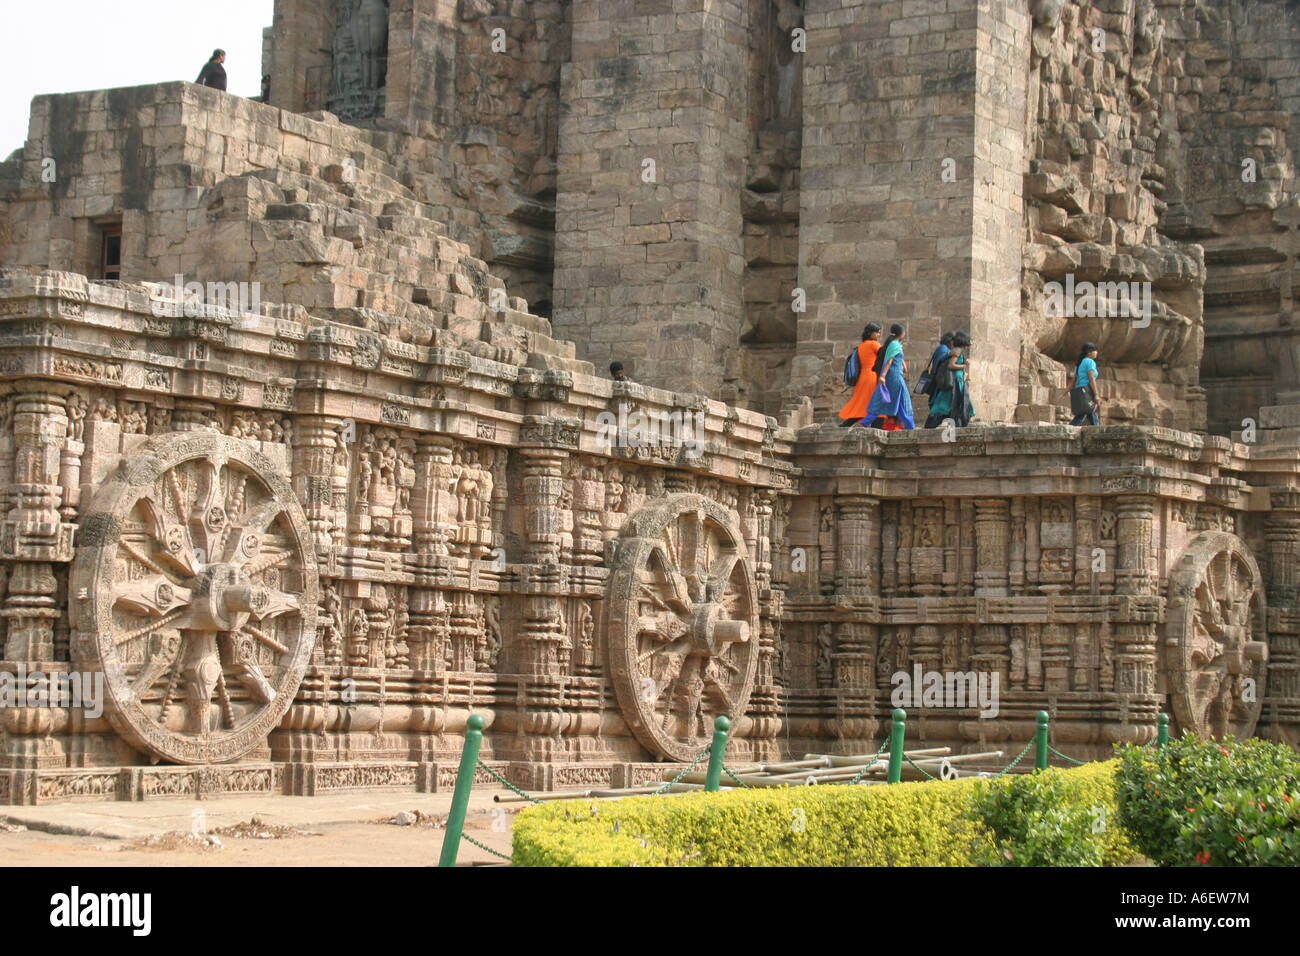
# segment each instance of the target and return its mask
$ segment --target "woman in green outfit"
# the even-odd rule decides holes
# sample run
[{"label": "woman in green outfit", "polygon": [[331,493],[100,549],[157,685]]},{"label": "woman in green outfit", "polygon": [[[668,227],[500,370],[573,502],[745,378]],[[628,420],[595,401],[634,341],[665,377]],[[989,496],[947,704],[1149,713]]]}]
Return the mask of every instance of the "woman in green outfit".
[{"label": "woman in green outfit", "polygon": [[971,343],[968,333],[960,331],[955,333],[947,363],[949,369],[953,374],[953,388],[937,392],[930,403],[930,412],[925,424],[925,428],[937,428],[946,419],[952,419],[956,427],[967,427],[974,416],[974,411],[967,388],[967,373],[970,368],[968,354]]}]

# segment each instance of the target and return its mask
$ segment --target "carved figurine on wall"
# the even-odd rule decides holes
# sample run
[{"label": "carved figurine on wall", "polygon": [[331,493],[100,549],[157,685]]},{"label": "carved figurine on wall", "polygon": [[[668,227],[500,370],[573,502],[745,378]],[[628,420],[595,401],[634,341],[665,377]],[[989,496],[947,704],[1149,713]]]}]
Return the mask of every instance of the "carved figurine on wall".
[{"label": "carved figurine on wall", "polygon": [[333,468],[334,477],[346,479],[349,473],[351,457],[347,441],[349,431],[347,425],[339,424],[334,435]]},{"label": "carved figurine on wall", "polygon": [[477,526],[478,520],[480,476],[477,466],[477,456],[474,450],[466,447],[460,454],[461,468],[457,487],[458,519],[464,529]]},{"label": "carved figurine on wall", "polygon": [[155,435],[166,433],[170,428],[171,417],[172,413],[170,408],[158,405],[154,405],[150,411],[149,415],[150,433]]},{"label": "carved figurine on wall", "polygon": [[354,666],[364,666],[368,663],[370,626],[365,612],[359,604],[352,609],[349,623],[350,637],[350,645],[348,649],[348,663]]},{"label": "carved figurine on wall", "polygon": [[402,514],[410,514],[410,498],[415,482],[415,473],[412,443],[408,441],[402,441],[398,446],[396,466],[397,499],[396,510]]},{"label": "carved figurine on wall", "polygon": [[69,438],[78,441],[84,440],[84,422],[89,404],[87,399],[80,391],[74,391],[67,400],[67,412],[69,423]]},{"label": "carved figurine on wall", "polygon": [[324,609],[323,639],[324,647],[324,662],[329,665],[341,663],[343,634],[342,603],[336,590],[332,584],[325,584],[323,591],[322,601]]},{"label": "carved figurine on wall", "polygon": [[88,417],[93,421],[117,422],[118,418],[116,409],[105,397],[97,397],[94,403]]},{"label": "carved figurine on wall", "polygon": [[484,666],[484,670],[493,671],[497,668],[502,644],[502,636],[500,616],[500,598],[496,596],[490,596],[484,601],[483,616],[483,651],[480,659]]},{"label": "carved figurine on wall", "polygon": [[357,505],[368,505],[373,475],[373,467],[371,461],[371,456],[364,447],[358,459]]},{"label": "carved figurine on wall", "polygon": [[819,687],[832,687],[832,664],[831,660],[832,642],[832,627],[828,622],[819,625],[816,637],[817,646],[816,651],[816,667],[817,683]]}]

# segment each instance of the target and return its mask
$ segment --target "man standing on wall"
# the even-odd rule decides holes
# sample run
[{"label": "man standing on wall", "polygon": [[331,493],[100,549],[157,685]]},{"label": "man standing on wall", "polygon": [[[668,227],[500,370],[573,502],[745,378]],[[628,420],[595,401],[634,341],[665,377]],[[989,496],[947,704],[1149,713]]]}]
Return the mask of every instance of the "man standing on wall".
[{"label": "man standing on wall", "polygon": [[195,82],[199,84],[224,91],[227,89],[227,80],[226,73],[222,65],[226,57],[225,50],[215,49],[211,58],[204,66]]}]

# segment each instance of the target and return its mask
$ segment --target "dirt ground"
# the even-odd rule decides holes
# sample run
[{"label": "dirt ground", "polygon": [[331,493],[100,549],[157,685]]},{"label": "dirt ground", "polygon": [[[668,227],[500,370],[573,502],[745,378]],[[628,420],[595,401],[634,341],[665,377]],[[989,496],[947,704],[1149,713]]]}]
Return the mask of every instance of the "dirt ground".
[{"label": "dirt ground", "polygon": [[[272,801],[255,811],[239,815],[240,807],[222,806],[221,800],[203,804],[206,814],[201,832],[166,826],[177,821],[165,817],[153,828],[143,820],[124,820],[99,813],[108,822],[97,825],[85,820],[87,807],[42,808],[39,820],[20,812],[22,808],[0,808],[0,865],[69,867],[198,866],[435,866],[439,859],[445,830],[446,808],[412,804],[404,810],[417,820],[409,825],[393,824],[392,799],[328,812],[303,812],[302,806],[285,808]],[[510,825],[520,805],[498,807],[476,800],[466,821],[465,833],[508,856],[511,851]],[[490,854],[462,840],[457,865],[503,864]]]}]

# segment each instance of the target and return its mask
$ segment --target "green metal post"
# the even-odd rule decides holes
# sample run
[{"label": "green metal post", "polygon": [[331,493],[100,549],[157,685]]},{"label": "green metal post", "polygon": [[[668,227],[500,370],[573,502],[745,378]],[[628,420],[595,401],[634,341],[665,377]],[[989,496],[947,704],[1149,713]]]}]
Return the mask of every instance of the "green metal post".
[{"label": "green metal post", "polygon": [[440,867],[455,867],[462,835],[468,802],[475,774],[485,721],[481,715],[471,715],[468,720],[468,727],[443,842],[439,864]]},{"label": "green metal post", "polygon": [[887,783],[900,783],[903,756],[906,720],[906,711],[900,708],[893,710],[893,719]]},{"label": "green metal post", "polygon": [[1050,716],[1046,710],[1039,710],[1037,717],[1037,725],[1035,741],[1036,747],[1036,770],[1046,770],[1048,765],[1048,735]]},{"label": "green metal post", "polygon": [[730,725],[729,718],[719,715],[715,721],[715,728],[707,770],[705,788],[706,792],[719,792],[721,776]]},{"label": "green metal post", "polygon": [[1166,746],[1169,740],[1169,730],[1170,718],[1168,714],[1163,712],[1158,715],[1158,725],[1157,748],[1160,749]]}]

